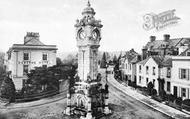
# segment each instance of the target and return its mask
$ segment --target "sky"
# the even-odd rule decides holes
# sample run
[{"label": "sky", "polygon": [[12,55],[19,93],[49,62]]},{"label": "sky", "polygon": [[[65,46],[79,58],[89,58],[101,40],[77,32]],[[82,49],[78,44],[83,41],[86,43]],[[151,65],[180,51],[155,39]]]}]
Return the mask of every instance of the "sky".
[{"label": "sky", "polygon": [[[149,36],[155,35],[157,40],[163,39],[163,34],[170,34],[171,38],[190,37],[190,32],[188,28],[190,28],[190,9],[189,11],[190,0],[90,0],[92,6],[95,10],[96,13],[95,18],[101,20],[103,25],[102,32],[102,39],[100,43],[100,51],[125,51],[129,50],[133,48],[140,53],[142,48],[149,40]],[[23,44],[26,32],[40,32],[40,39],[44,44],[51,45],[57,45],[58,52],[64,52],[77,51],[75,33],[75,29],[74,24],[76,23],[76,19],[82,18],[81,12],[86,6],[88,0],[0,0],[0,50],[5,52],[14,44]],[[170,26],[158,31],[154,29],[148,31],[142,28],[144,22],[143,17],[146,14],[151,13],[158,14],[168,10],[172,10],[173,9],[177,10],[175,12],[176,16],[181,18],[176,25]]]}]

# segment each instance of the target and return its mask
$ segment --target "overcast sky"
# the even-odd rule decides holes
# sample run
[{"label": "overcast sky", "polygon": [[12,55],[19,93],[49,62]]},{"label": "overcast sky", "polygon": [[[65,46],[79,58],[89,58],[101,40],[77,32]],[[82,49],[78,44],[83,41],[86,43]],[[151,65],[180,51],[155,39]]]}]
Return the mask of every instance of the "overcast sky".
[{"label": "overcast sky", "polygon": [[[139,52],[141,51],[142,46],[146,44],[149,40],[149,36],[153,35],[157,36],[157,39],[162,39],[163,34],[170,34],[171,38],[182,37],[190,37],[190,10],[189,8],[190,4],[190,0],[91,0],[91,6],[95,9],[96,13],[96,19],[101,19],[103,25],[102,32],[102,38],[101,43],[100,50],[109,51],[121,51],[128,50],[133,48]],[[48,45],[52,44],[58,46],[58,52],[77,51],[75,35],[75,31],[74,24],[76,23],[76,19],[81,18],[81,14],[82,10],[86,7],[87,0],[0,0],[0,50],[7,51],[9,47],[16,43],[22,44],[23,43],[26,32],[40,32],[40,40],[44,43]],[[143,16],[148,13],[153,13],[157,14],[171,9],[176,9],[175,15],[181,18],[180,22],[174,26],[168,27],[160,31],[157,31],[154,29],[147,31],[142,28],[143,22]]]}]

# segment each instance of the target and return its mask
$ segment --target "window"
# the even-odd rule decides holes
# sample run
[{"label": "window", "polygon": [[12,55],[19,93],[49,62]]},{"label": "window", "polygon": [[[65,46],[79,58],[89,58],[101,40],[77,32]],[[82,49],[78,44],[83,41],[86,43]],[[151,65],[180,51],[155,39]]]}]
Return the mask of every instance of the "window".
[{"label": "window", "polygon": [[139,83],[141,83],[141,76],[139,76]]},{"label": "window", "polygon": [[23,65],[23,73],[24,75],[28,73],[29,70],[28,65]]},{"label": "window", "polygon": [[126,65],[126,70],[127,68],[127,63]]},{"label": "window", "polygon": [[187,52],[187,56],[190,56],[190,52]]},{"label": "window", "polygon": [[155,67],[153,67],[153,75],[155,75]]},{"label": "window", "polygon": [[132,68],[132,64],[129,64],[130,68],[131,71]]},{"label": "window", "polygon": [[182,79],[187,79],[188,77],[188,69],[179,69],[179,78]]},{"label": "window", "polygon": [[146,66],[146,74],[149,74],[149,68],[150,67]]},{"label": "window", "polygon": [[171,92],[170,91],[170,86],[171,86],[170,82],[167,82],[167,91]]},{"label": "window", "polygon": [[47,54],[45,53],[44,52],[42,57],[44,57],[41,59],[46,60],[47,60]]},{"label": "window", "polygon": [[47,68],[47,65],[42,65],[43,68]]},{"label": "window", "polygon": [[186,89],[185,88],[181,88],[181,95],[182,97],[186,97]]},{"label": "window", "polygon": [[150,79],[146,78],[146,84],[148,84],[149,80]]},{"label": "window", "polygon": [[141,73],[141,65],[139,65],[139,73]]},{"label": "window", "polygon": [[155,79],[153,79],[153,84],[155,88]]},{"label": "window", "polygon": [[171,68],[167,68],[167,78],[170,78],[171,76]]},{"label": "window", "polygon": [[22,80],[23,87],[27,86],[26,85],[27,80],[25,79]]},{"label": "window", "polygon": [[25,60],[29,60],[29,53],[24,53],[23,56],[24,61]]}]

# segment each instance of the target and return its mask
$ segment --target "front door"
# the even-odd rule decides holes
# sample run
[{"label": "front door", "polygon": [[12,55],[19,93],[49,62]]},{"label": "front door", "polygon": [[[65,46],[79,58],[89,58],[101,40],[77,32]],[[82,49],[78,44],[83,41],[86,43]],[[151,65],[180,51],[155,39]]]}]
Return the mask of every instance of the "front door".
[{"label": "front door", "polygon": [[173,93],[176,98],[177,96],[177,88],[178,87],[174,86],[174,90]]}]

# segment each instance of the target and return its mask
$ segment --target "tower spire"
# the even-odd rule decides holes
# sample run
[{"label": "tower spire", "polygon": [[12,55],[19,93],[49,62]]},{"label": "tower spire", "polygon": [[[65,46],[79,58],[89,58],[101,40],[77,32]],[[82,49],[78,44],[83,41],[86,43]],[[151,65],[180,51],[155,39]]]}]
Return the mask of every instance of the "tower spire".
[{"label": "tower spire", "polygon": [[91,6],[90,1],[88,0],[87,5],[89,8]]}]

